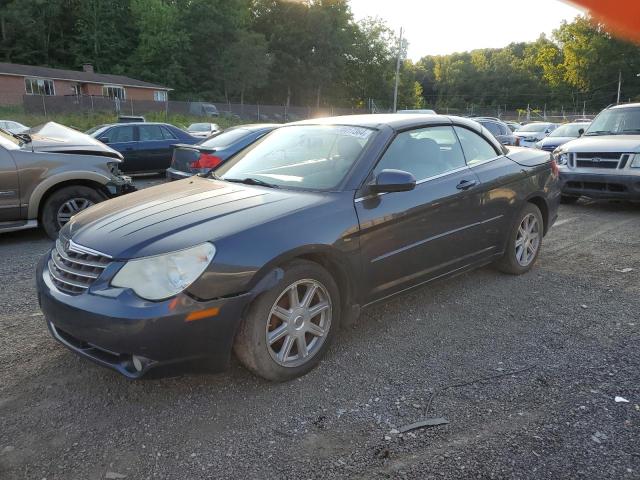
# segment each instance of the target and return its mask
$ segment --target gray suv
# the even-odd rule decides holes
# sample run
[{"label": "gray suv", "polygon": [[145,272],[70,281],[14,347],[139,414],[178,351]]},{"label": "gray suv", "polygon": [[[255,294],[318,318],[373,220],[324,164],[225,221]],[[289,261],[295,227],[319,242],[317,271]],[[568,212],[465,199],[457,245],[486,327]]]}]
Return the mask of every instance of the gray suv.
[{"label": "gray suv", "polygon": [[0,232],[14,231],[41,226],[51,238],[56,238],[59,230],[76,213],[94,204],[135,189],[131,184],[130,178],[121,175],[117,166],[123,159],[119,153],[89,136],[53,122],[31,129],[28,134],[16,134],[0,129]]},{"label": "gray suv", "polygon": [[573,203],[581,196],[594,198],[613,199],[640,200],[640,103],[609,106],[595,118],[582,136],[558,147],[553,154],[559,167],[562,184],[562,198],[564,203]]}]

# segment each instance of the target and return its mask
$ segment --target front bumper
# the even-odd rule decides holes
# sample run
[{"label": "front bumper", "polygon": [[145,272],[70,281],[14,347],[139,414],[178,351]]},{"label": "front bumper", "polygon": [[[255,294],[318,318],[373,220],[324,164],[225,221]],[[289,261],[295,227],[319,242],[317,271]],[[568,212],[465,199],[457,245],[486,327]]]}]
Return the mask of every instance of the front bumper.
[{"label": "front bumper", "polygon": [[560,176],[562,187],[562,194],[568,196],[583,196],[600,199],[615,199],[640,200],[640,176],[612,174],[597,174],[561,171]]},{"label": "front bumper", "polygon": [[113,177],[112,181],[107,184],[106,187],[109,191],[111,197],[115,197],[136,191],[138,189],[133,185],[131,177],[122,175],[117,176]]},{"label": "front bumper", "polygon": [[[144,301],[127,289],[91,290],[76,296],[66,294],[58,290],[52,282],[46,265],[49,258],[49,253],[40,260],[37,269],[37,281],[38,299],[49,329],[54,338],[74,352],[99,364],[113,369],[130,378],[137,378],[158,365],[205,357],[209,357],[209,364],[221,370],[228,365],[236,329],[245,307],[250,302],[251,294],[245,294],[223,299],[200,302],[183,293],[167,301],[157,302]],[[194,321],[187,321],[188,315],[197,311],[211,312],[210,316]]]}]

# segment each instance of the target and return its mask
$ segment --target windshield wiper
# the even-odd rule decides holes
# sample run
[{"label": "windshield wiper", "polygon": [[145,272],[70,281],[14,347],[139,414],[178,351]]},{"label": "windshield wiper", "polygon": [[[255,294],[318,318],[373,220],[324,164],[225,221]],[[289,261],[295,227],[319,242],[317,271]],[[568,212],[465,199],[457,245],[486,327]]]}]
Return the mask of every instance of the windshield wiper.
[{"label": "windshield wiper", "polygon": [[266,182],[262,180],[251,177],[248,177],[243,179],[229,178],[223,178],[222,180],[230,182],[247,184],[248,185],[256,185],[276,189],[281,187],[271,183]]},{"label": "windshield wiper", "polygon": [[640,132],[640,128],[633,128],[631,129],[626,129],[622,130],[622,133],[635,132]]},{"label": "windshield wiper", "polygon": [[604,135],[608,135],[613,133],[610,131],[603,130],[599,130],[597,131],[592,131],[584,134],[584,136],[589,136]]},{"label": "windshield wiper", "polygon": [[4,132],[4,133],[13,137],[20,141],[24,144],[33,142],[32,141],[32,139],[30,135],[26,133],[20,133],[18,134],[14,133],[0,127],[0,131]]},{"label": "windshield wiper", "polygon": [[197,175],[203,178],[210,178],[216,180],[223,180],[214,172],[215,168],[215,167],[204,173],[198,173]]}]

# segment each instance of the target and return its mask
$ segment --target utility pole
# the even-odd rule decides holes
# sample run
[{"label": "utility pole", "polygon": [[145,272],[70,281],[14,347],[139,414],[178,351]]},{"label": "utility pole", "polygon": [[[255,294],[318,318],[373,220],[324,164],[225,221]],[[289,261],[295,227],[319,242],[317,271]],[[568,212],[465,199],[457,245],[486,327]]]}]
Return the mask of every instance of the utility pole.
[{"label": "utility pole", "polygon": [[621,89],[621,70],[619,70],[618,88],[617,91],[617,102],[615,103],[619,104],[620,103]]},{"label": "utility pole", "polygon": [[394,92],[393,109],[394,114],[397,110],[397,100],[398,90],[399,76],[400,64],[402,52],[402,36],[403,30],[401,26],[400,31],[398,46],[398,51],[396,67],[395,80]]}]

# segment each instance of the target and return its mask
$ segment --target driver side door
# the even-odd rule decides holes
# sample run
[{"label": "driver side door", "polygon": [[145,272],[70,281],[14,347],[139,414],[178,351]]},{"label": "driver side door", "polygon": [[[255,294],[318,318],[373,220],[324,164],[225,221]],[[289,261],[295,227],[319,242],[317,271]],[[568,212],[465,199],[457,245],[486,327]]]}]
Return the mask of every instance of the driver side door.
[{"label": "driver side door", "polygon": [[373,195],[364,194],[354,202],[360,225],[360,239],[364,278],[367,283],[365,290],[369,292],[369,301],[373,301],[415,285],[463,268],[486,254],[477,245],[475,235],[478,231],[477,217],[480,206],[479,179],[468,167],[458,139],[451,126],[434,126],[399,133],[386,151],[373,171],[373,177],[383,169],[395,169],[412,173],[417,180],[415,190]]}]

